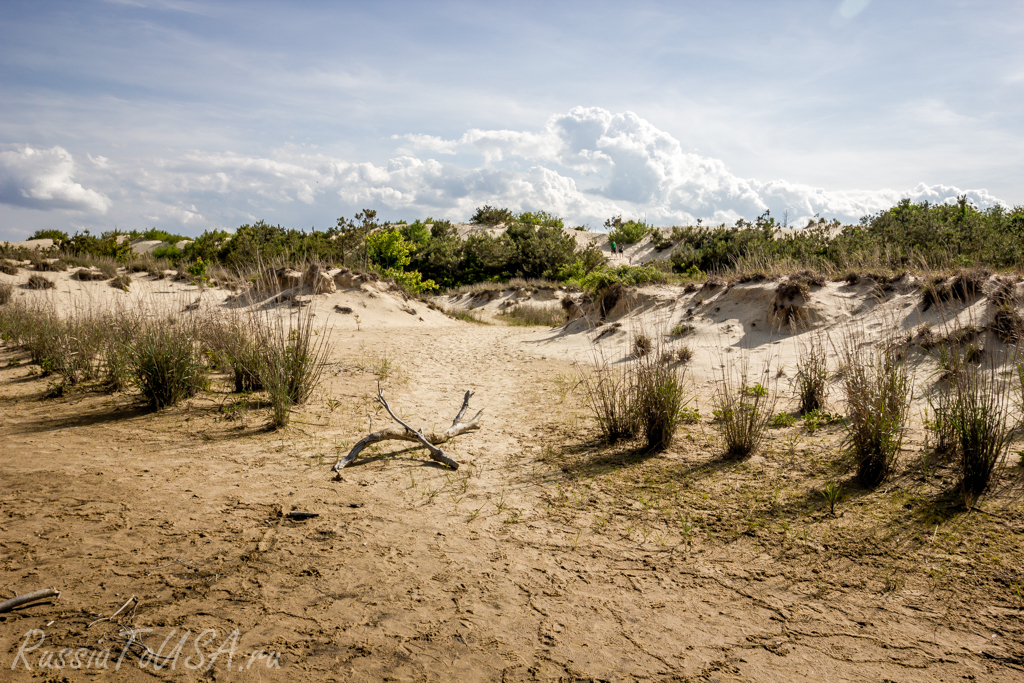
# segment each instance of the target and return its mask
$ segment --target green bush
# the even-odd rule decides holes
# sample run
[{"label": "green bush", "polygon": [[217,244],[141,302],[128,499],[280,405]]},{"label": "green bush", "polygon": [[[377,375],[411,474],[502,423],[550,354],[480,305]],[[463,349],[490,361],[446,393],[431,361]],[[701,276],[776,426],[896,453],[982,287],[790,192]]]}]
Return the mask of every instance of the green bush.
[{"label": "green bush", "polygon": [[623,221],[621,215],[605,221],[605,227],[609,228],[608,240],[617,244],[633,244],[642,240],[651,230],[652,227],[642,222],[634,221]]}]

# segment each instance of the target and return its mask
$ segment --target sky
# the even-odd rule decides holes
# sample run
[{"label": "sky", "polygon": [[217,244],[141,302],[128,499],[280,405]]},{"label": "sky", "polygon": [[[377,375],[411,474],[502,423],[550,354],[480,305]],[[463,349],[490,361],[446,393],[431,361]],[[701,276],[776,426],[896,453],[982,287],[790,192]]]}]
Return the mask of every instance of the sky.
[{"label": "sky", "polygon": [[943,202],[964,194],[979,207],[1024,205],[1024,3],[938,0],[722,0],[715,2],[445,2],[203,2],[188,0],[5,0],[0,5],[0,240],[22,240],[39,230],[83,231],[161,229],[189,236],[261,220],[291,228],[323,230],[367,207],[389,220],[435,217],[466,221],[481,204],[560,214],[569,224],[597,228],[617,214],[662,225],[729,223],[765,212],[798,228],[815,215],[848,223],[887,208],[900,200]]}]

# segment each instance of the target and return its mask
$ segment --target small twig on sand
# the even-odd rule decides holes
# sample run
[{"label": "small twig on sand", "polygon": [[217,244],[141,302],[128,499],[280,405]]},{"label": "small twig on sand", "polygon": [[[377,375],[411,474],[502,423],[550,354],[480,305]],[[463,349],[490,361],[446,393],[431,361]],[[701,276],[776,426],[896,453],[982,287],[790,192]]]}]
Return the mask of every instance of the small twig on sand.
[{"label": "small twig on sand", "polygon": [[100,618],[88,624],[87,628],[88,628],[95,624],[103,621],[107,621],[111,620],[116,616],[122,612],[126,607],[134,601],[137,606],[137,598],[133,595],[129,600],[124,603],[119,609],[109,616]]},{"label": "small twig on sand", "polygon": [[0,603],[0,613],[8,612],[20,606],[48,598],[54,597],[59,598],[60,592],[53,588],[48,588],[35,591],[11,598]]}]

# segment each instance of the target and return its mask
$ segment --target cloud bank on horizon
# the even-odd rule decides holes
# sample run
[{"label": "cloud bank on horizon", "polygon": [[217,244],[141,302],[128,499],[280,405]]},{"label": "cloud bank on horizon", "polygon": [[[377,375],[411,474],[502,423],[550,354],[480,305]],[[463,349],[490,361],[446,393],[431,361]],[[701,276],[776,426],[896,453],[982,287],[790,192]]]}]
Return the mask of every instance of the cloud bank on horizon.
[{"label": "cloud bank on horizon", "polygon": [[[93,157],[77,161],[61,146],[8,145],[0,154],[0,204],[67,215],[72,228],[142,227],[151,225],[195,235],[208,228],[228,228],[262,218],[291,227],[305,227],[288,221],[289,215],[323,214],[320,227],[331,224],[338,214],[376,207],[386,219],[434,216],[465,221],[477,206],[487,204],[521,210],[547,210],[575,223],[597,228],[610,216],[642,217],[657,225],[734,223],[739,218],[751,219],[767,210],[799,228],[815,215],[848,223],[890,207],[904,197],[913,201],[950,202],[963,195],[981,209],[1005,203],[985,190],[923,183],[911,188],[827,190],[787,179],[764,180],[738,177],[722,160],[685,151],[678,139],[632,112],[614,113],[598,107],[578,107],[550,117],[540,130],[469,130],[455,140],[415,133],[391,135],[395,154],[385,164],[338,158],[286,146],[266,158],[227,152],[194,151],[167,158]],[[26,228],[2,227],[0,239],[25,239]]]}]

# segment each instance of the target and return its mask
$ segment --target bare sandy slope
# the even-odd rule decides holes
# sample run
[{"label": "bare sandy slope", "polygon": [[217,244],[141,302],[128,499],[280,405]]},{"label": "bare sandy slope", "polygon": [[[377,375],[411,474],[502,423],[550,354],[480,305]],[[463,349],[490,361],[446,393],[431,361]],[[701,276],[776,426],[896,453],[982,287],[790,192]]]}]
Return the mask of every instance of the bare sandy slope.
[{"label": "bare sandy slope", "polygon": [[[83,392],[43,401],[47,379],[33,375],[20,352],[0,349],[0,587],[19,593],[55,585],[62,598],[0,616],[0,679],[172,680],[405,681],[629,681],[1022,680],[1021,605],[1013,605],[1010,586],[968,577],[996,575],[980,563],[967,565],[963,580],[929,580],[923,570],[893,575],[887,521],[857,544],[845,541],[844,518],[829,519],[805,488],[782,501],[782,513],[806,505],[803,536],[733,522],[762,510],[762,491],[801,475],[778,444],[753,462],[725,464],[718,459],[710,426],[690,427],[672,450],[652,459],[600,450],[573,386],[574,363],[588,360],[601,325],[579,323],[557,330],[464,323],[371,286],[315,297],[317,318],[333,328],[334,351],[323,389],[282,432],[266,432],[267,410],[230,394],[223,383],[185,405],[154,414],[142,411],[135,396]],[[694,385],[704,401],[716,359],[752,348],[791,368],[795,334],[781,340],[761,326],[772,285],[758,284],[707,295],[662,289],[642,292],[647,318],[627,321],[597,345],[627,345],[630,328],[678,325],[693,308]],[[173,631],[170,649],[184,631],[217,630],[211,652],[236,628],[241,634],[231,670],[222,656],[210,672],[178,666],[155,674],[132,657],[118,672],[38,669],[43,649],[91,647],[121,630],[111,622],[89,623],[118,609],[132,595],[140,604],[122,623],[152,630],[143,639],[156,650]],[[334,478],[330,467],[359,437],[388,419],[369,402],[380,375],[393,406],[413,425],[446,427],[469,388],[474,408],[485,408],[483,430],[461,437],[447,452],[464,465],[455,473],[440,469],[421,452],[382,445]],[[53,300],[65,306],[135,297],[221,305],[227,293],[138,277],[129,295],[99,283],[61,283]],[[1015,521],[991,530],[992,553],[1012,558],[1021,537],[1019,503],[1010,492],[994,513]],[[838,325],[845,314],[839,302],[863,307],[862,292],[832,283],[816,295],[824,325]],[[678,497],[654,505],[646,494],[615,495],[622,474],[673,473],[649,494],[678,489]],[[28,630],[44,629],[48,643],[27,656],[34,670],[9,670]],[[808,460],[833,457],[836,438],[816,437],[800,447]],[[278,668],[238,666],[260,649],[280,653]],[[694,533],[666,519],[685,516],[702,522]],[[293,509],[320,514],[304,522],[281,517]],[[648,512],[672,504],[661,518]]]}]

